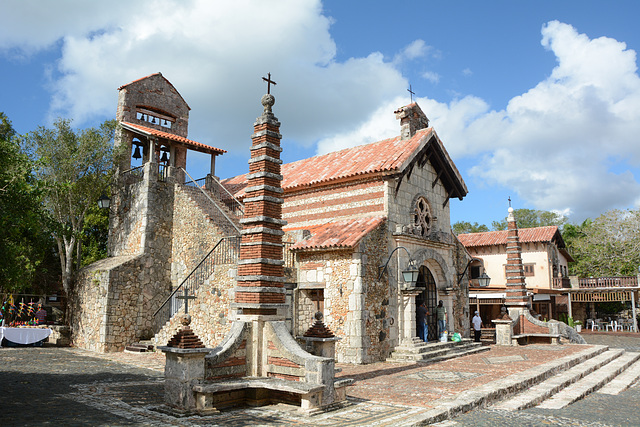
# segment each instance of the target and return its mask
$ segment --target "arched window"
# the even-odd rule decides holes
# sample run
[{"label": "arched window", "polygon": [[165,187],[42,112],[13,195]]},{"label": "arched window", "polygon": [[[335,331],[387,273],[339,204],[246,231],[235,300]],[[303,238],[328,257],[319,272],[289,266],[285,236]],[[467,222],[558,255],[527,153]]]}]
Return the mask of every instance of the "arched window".
[{"label": "arched window", "polygon": [[414,208],[414,227],[416,227],[419,232],[421,236],[425,237],[429,234],[432,222],[432,217],[430,207],[428,201],[423,197],[419,197],[416,202]]}]

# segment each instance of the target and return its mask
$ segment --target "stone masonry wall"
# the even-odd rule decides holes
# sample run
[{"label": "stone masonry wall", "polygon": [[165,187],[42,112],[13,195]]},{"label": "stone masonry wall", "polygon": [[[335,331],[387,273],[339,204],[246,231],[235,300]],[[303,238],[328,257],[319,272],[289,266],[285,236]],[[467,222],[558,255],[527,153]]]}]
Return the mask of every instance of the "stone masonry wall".
[{"label": "stone masonry wall", "polygon": [[440,235],[450,236],[450,204],[443,205],[448,196],[444,187],[438,179],[436,186],[432,187],[432,183],[436,180],[437,174],[431,163],[427,162],[423,167],[415,166],[410,178],[404,177],[397,195],[395,195],[395,180],[386,181],[386,191],[388,203],[387,211],[390,230],[395,231],[397,225],[403,226],[412,225],[415,201],[418,196],[423,196],[428,200],[433,220],[432,227],[433,238],[440,238]]},{"label": "stone masonry wall", "polygon": [[69,314],[73,344],[78,347],[99,352],[122,351],[125,346],[137,341],[150,338],[152,333],[152,315],[162,301],[161,295],[168,295],[169,279],[169,269],[144,256],[125,256],[107,258],[93,264],[78,272],[70,301]]},{"label": "stone masonry wall", "polygon": [[143,214],[146,210],[147,203],[146,192],[144,188],[147,184],[142,180],[130,175],[118,176],[118,181],[115,187],[120,189],[113,193],[111,200],[110,231],[108,246],[108,256],[138,255],[143,253],[144,218]]},{"label": "stone masonry wall", "polygon": [[[219,344],[230,329],[233,318],[230,305],[233,300],[233,290],[236,284],[236,264],[224,264],[216,266],[214,273],[195,293],[196,299],[190,302],[189,310],[192,320],[190,327],[201,340],[206,347],[213,348]],[[155,337],[156,345],[165,345],[181,326],[177,315],[170,320]]]},{"label": "stone masonry wall", "polygon": [[174,214],[171,275],[173,285],[177,287],[193,269],[209,252],[223,236],[219,229],[212,222],[196,201],[189,197],[189,193],[185,187],[179,185],[175,187],[174,206]]},{"label": "stone masonry wall", "polygon": [[370,363],[385,360],[390,354],[398,343],[397,327],[393,327],[397,320],[398,308],[391,288],[385,279],[378,281],[378,268],[385,262],[388,251],[387,242],[386,224],[383,224],[361,241],[360,248],[362,254],[361,274],[363,278],[365,297],[364,301],[366,333],[364,339],[370,346],[365,355],[364,363]]},{"label": "stone masonry wall", "polygon": [[397,343],[397,333],[394,339],[391,329],[397,315],[397,308],[386,284],[382,282],[377,282],[378,268],[387,249],[386,242],[386,228],[384,224],[364,238],[356,250],[330,250],[319,252],[298,252],[298,287],[296,301],[297,311],[295,335],[300,336],[311,326],[316,307],[309,297],[307,286],[324,287],[324,323],[336,336],[342,338],[336,344],[336,361],[343,363],[368,363],[385,359]]}]

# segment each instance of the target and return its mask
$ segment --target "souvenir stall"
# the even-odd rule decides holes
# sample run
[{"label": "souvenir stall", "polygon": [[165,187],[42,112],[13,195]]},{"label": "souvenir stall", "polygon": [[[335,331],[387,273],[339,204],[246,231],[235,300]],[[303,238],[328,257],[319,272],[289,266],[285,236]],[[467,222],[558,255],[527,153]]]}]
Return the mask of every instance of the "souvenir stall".
[{"label": "souvenir stall", "polygon": [[23,301],[15,304],[11,295],[3,304],[0,310],[0,346],[7,347],[11,347],[23,345],[28,345],[41,346],[44,341],[48,338],[52,331],[46,325],[46,312],[40,304],[35,302],[26,303]]}]

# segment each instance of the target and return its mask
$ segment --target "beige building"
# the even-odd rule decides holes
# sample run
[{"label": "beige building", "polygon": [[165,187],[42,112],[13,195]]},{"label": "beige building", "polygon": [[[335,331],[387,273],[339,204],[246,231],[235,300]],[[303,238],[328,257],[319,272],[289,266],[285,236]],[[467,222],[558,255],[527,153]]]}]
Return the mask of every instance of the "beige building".
[{"label": "beige building", "polygon": [[[526,285],[531,297],[532,309],[540,315],[542,319],[557,319],[560,313],[567,313],[567,298],[560,293],[555,285],[564,278],[568,278],[568,263],[573,260],[567,250],[557,225],[542,227],[518,229],[518,233],[522,249],[522,261]],[[477,233],[461,234],[457,237],[465,247],[473,259],[469,266],[471,283],[470,304],[480,311],[485,324],[489,324],[489,320],[497,318],[504,300],[507,277],[506,273],[507,259],[507,230]],[[491,278],[487,287],[481,287],[478,278],[484,273]]]}]

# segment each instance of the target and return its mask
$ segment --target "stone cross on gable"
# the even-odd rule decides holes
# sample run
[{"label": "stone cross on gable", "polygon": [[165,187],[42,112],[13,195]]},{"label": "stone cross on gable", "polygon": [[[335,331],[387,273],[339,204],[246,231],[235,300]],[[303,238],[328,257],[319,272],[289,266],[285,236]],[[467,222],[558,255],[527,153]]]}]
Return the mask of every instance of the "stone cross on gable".
[{"label": "stone cross on gable", "polygon": [[276,82],[271,80],[271,76],[269,72],[268,74],[268,77],[262,77],[263,80],[267,82],[268,86],[268,89],[267,94],[270,94],[270,85],[273,84],[274,86],[278,84]]},{"label": "stone cross on gable", "polygon": [[176,296],[177,299],[181,299],[184,300],[184,309],[185,307],[184,313],[188,315],[188,301],[191,299],[196,299],[196,297],[192,295],[188,295],[187,287],[183,287],[183,295],[179,296]]}]

